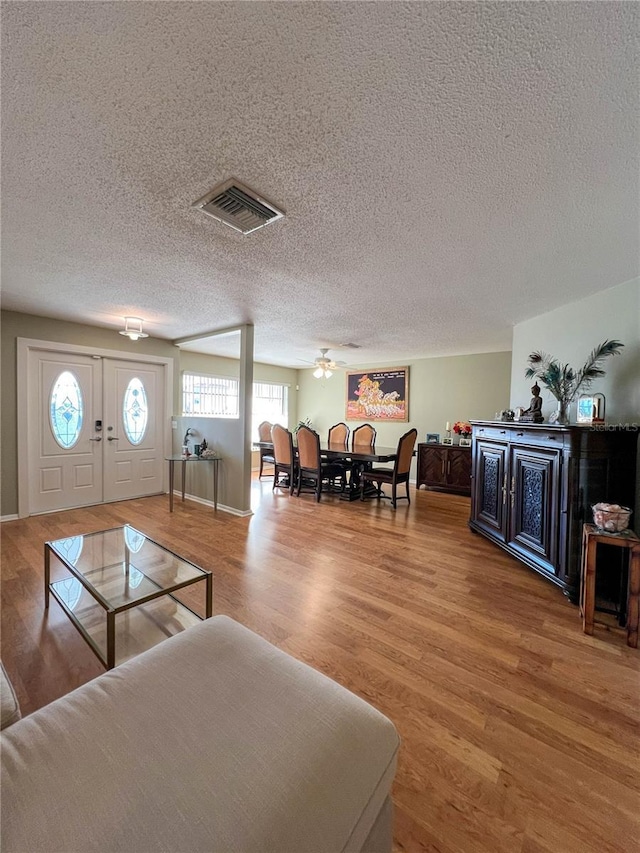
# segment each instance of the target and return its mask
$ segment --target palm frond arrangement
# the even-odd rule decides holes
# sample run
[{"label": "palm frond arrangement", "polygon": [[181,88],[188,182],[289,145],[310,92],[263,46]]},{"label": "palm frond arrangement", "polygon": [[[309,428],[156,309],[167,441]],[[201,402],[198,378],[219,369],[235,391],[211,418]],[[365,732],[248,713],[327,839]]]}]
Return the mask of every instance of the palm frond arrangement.
[{"label": "palm frond arrangement", "polygon": [[561,364],[558,360],[543,352],[535,352],[530,354],[528,358],[529,367],[525,370],[525,378],[538,378],[556,399],[566,407],[575,399],[579,392],[588,388],[595,379],[606,375],[601,365],[605,358],[619,353],[624,344],[616,340],[606,340],[594,349],[585,363],[577,372],[567,364]]}]

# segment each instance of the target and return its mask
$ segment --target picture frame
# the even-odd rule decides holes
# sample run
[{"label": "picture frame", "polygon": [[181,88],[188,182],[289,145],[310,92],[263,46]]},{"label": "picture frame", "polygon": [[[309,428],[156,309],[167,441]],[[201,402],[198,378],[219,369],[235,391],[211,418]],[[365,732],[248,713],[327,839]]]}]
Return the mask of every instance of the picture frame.
[{"label": "picture frame", "polygon": [[439,434],[431,433],[427,433],[426,436],[426,442],[427,444],[436,443],[434,444],[440,443],[440,436]]},{"label": "picture frame", "polygon": [[578,397],[577,404],[577,414],[576,421],[580,424],[587,424],[600,423],[604,422],[604,417],[605,399],[603,394],[584,394]]},{"label": "picture frame", "polygon": [[464,447],[471,447],[472,445],[472,440],[469,438],[465,438],[461,437],[459,441],[459,446]]},{"label": "picture frame", "polygon": [[351,371],[346,372],[346,420],[397,422],[407,422],[409,418],[408,398],[409,394],[409,367],[401,367]]},{"label": "picture frame", "polygon": [[442,444],[445,445],[453,445],[453,437],[444,437],[442,440]]}]

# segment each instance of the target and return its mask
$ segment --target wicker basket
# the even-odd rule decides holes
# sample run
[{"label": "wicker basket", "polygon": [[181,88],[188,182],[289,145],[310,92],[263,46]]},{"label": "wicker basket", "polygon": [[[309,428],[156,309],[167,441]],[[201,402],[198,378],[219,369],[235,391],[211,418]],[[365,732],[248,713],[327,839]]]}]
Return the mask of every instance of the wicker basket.
[{"label": "wicker basket", "polygon": [[598,503],[592,506],[594,521],[595,525],[601,530],[608,532],[622,532],[628,528],[632,510],[630,508],[621,506],[616,504],[602,503]]}]

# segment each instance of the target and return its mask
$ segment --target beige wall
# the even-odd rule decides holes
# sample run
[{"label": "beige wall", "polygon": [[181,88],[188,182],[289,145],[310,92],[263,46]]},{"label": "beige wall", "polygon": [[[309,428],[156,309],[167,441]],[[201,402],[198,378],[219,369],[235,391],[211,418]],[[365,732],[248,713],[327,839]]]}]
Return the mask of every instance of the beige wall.
[{"label": "beige wall", "polygon": [[174,360],[174,379],[176,374],[176,349],[170,342],[152,338],[143,339],[134,344],[130,340],[107,329],[13,312],[3,311],[0,316],[1,344],[2,361],[1,374],[2,401],[0,442],[1,448],[0,470],[2,478],[0,516],[14,515],[18,512],[17,489],[17,399],[16,378],[17,338],[19,337],[113,350],[122,353],[135,351]]},{"label": "beige wall", "polygon": [[[237,450],[238,421],[223,421],[219,419],[200,419],[200,424],[193,424],[191,418],[185,426],[181,418],[180,379],[185,369],[238,377],[239,364],[236,360],[179,351],[171,342],[153,338],[144,339],[134,343],[111,330],[19,313],[2,311],[0,317],[2,363],[1,368],[2,406],[0,416],[0,472],[2,477],[0,515],[9,516],[18,512],[17,489],[16,339],[20,337],[114,350],[120,353],[141,353],[172,359],[174,368],[173,413],[178,420],[177,428],[173,433],[173,448],[179,449],[187,425],[198,429],[229,462],[221,464],[219,502],[232,508],[244,509],[242,491],[237,473],[243,469],[242,452]],[[290,422],[295,423],[297,371],[257,363],[254,367],[254,380],[283,382],[290,385]],[[187,484],[191,493],[208,500],[213,498],[211,480],[203,470]]]},{"label": "beige wall", "polygon": [[[447,421],[493,418],[496,412],[508,407],[511,366],[511,355],[507,352],[422,359],[409,362],[409,423],[375,423],[378,445],[395,446],[402,433],[413,427],[418,428],[418,441],[424,441],[427,432],[443,435]],[[337,372],[328,380],[314,378],[311,369],[299,371],[298,419],[310,418],[315,428],[325,439],[329,426],[345,419],[346,385],[346,370],[357,370],[355,365]],[[399,365],[364,364],[362,370],[384,367],[405,366]],[[349,428],[354,429],[360,422],[348,421]]]},{"label": "beige wall", "polygon": [[[205,437],[208,444],[225,456],[225,462],[220,464],[220,496],[224,495],[230,506],[239,508],[242,499],[240,478],[242,458],[242,448],[238,443],[239,420],[234,419],[182,417],[179,396],[176,411],[178,428],[174,433],[174,450],[178,451],[187,428],[195,429],[197,442]],[[237,378],[239,374],[239,362],[233,359],[183,351],[180,360],[179,372],[191,372]],[[289,386],[289,424],[296,424],[297,370],[256,363],[254,367],[254,381],[276,382]],[[192,466],[190,471],[189,492],[209,500],[213,500],[213,487],[210,472],[199,466]],[[259,465],[258,454],[253,454],[252,467]]]}]

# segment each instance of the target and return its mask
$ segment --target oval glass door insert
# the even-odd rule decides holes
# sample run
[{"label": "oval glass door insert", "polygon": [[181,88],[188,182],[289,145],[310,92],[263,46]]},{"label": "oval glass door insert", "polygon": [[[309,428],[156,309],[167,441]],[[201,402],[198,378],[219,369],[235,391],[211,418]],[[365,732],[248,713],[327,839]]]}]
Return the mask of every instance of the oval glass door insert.
[{"label": "oval glass door insert", "polygon": [[148,410],[146,394],[143,384],[139,378],[133,377],[129,383],[125,392],[123,402],[123,424],[127,437],[131,444],[136,445],[141,444],[146,431],[148,420]]},{"label": "oval glass door insert", "polygon": [[71,371],[63,371],[58,377],[53,386],[50,401],[50,424],[56,442],[64,449],[70,449],[77,443],[82,428],[83,418],[83,399],[79,383]]}]

